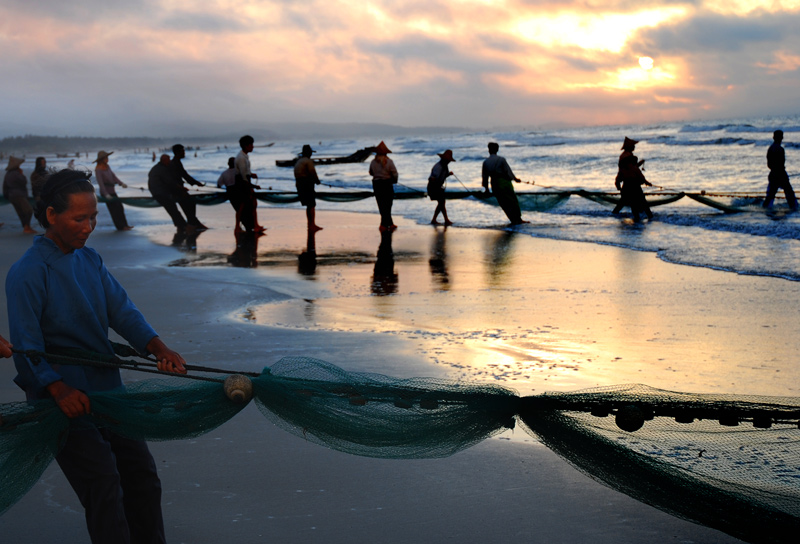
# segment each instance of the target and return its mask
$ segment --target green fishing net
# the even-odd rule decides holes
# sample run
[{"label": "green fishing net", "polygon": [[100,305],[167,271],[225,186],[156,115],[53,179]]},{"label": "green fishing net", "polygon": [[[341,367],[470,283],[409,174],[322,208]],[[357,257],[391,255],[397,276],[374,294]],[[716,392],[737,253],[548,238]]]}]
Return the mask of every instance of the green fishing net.
[{"label": "green fishing net", "polygon": [[512,391],[500,386],[449,382],[433,379],[414,378],[402,380],[374,374],[352,373],[320,360],[297,357],[282,359],[269,369],[269,373],[254,380],[255,398],[262,413],[279,427],[319,444],[356,455],[391,458],[432,458],[449,456],[514,425],[514,418],[519,397]]},{"label": "green fishing net", "polygon": [[[129,437],[147,440],[182,439],[197,436],[218,427],[246,406],[251,394],[259,410],[279,427],[312,442],[355,455],[401,459],[438,458],[450,455],[522,423],[522,427],[581,471],[615,489],[668,512],[752,542],[795,542],[800,526],[800,398],[783,398],[675,393],[639,385],[523,397],[502,386],[422,378],[399,379],[375,374],[348,372],[323,360],[301,357],[284,358],[262,372],[225,378],[200,371],[193,380],[173,376],[135,382],[120,390],[91,394],[91,422]],[[0,406],[0,513],[8,509],[28,491],[49,464],[70,425],[52,401],[41,401],[32,407],[18,402]],[[88,358],[86,364],[97,364],[98,358]]]}]

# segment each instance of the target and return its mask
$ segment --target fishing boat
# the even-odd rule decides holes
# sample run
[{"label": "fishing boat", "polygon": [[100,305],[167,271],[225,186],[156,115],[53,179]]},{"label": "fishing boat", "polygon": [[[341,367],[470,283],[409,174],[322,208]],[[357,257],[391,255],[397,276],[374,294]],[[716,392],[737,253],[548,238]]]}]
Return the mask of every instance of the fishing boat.
[{"label": "fishing boat", "polygon": [[[321,157],[312,159],[315,165],[324,165],[348,163],[355,163],[364,162],[374,151],[374,146],[370,146],[359,150],[347,156],[341,157]],[[289,160],[276,160],[276,166],[281,167],[293,167],[301,155]]]}]

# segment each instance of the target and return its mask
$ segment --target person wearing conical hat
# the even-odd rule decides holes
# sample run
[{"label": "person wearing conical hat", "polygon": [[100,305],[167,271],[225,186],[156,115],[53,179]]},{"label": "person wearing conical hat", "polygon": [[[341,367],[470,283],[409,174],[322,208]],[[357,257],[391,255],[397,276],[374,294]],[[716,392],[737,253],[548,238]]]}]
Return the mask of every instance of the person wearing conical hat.
[{"label": "person wearing conical hat", "polygon": [[448,149],[444,152],[438,154],[440,161],[435,164],[428,179],[427,192],[430,199],[436,201],[437,205],[431,224],[435,225],[439,224],[437,219],[441,212],[444,220],[444,225],[448,226],[453,224],[448,217],[445,204],[446,200],[444,187],[447,177],[453,175],[448,166],[450,162],[455,162],[452,150]]},{"label": "person wearing conical hat", "polygon": [[490,180],[491,182],[491,192],[513,225],[517,225],[529,222],[522,219],[520,206],[511,181],[522,182],[514,174],[504,157],[498,155],[499,145],[495,142],[490,142],[487,147],[490,156],[482,164],[482,185],[488,193]]},{"label": "person wearing conical hat", "polygon": [[98,164],[95,169],[95,173],[101,196],[105,199],[106,205],[117,230],[124,231],[130,230],[134,227],[128,224],[125,214],[123,205],[120,201],[115,190],[115,185],[119,185],[124,188],[128,186],[118,178],[110,168],[108,164],[109,157],[113,152],[106,152],[102,150],[98,152],[97,157],[93,162]]},{"label": "person wearing conical hat", "polygon": [[12,203],[17,213],[23,228],[23,232],[32,234],[37,232],[30,225],[33,214],[33,210],[28,200],[27,180],[20,166],[26,161],[10,155],[3,184],[3,196]]},{"label": "person wearing conical hat", "polygon": [[621,194],[620,201],[611,213],[619,213],[623,207],[630,206],[634,222],[641,222],[640,213],[645,213],[649,219],[654,218],[642,190],[642,185],[653,186],[645,178],[640,169],[646,160],[640,160],[632,154],[638,141],[625,137],[622,148],[623,151],[618,162],[618,173],[614,183]]},{"label": "person wearing conical hat", "polygon": [[376,156],[371,163],[369,168],[369,172],[372,177],[373,192],[378,206],[381,217],[381,221],[379,229],[381,232],[394,230],[398,227],[392,221],[391,211],[393,203],[394,193],[393,185],[398,182],[398,172],[392,160],[387,156],[391,151],[382,140],[374,151]]}]

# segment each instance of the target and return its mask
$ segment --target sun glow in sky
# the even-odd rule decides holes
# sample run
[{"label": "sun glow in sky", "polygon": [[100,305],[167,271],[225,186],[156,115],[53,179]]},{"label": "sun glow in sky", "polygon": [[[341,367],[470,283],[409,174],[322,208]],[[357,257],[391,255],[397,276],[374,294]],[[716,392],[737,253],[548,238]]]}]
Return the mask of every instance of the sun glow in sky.
[{"label": "sun glow in sky", "polygon": [[669,7],[648,10],[632,13],[617,13],[599,14],[580,12],[564,12],[551,15],[538,16],[518,22],[516,26],[518,32],[528,40],[547,47],[574,46],[590,50],[620,52],[634,35],[643,28],[654,27],[660,24],[683,16],[687,9],[680,7]]},{"label": "sun glow in sky", "polygon": [[[800,0],[644,0],[634,3],[617,0],[568,0],[560,2],[520,0],[313,0],[299,3],[276,0],[131,0],[125,3],[96,0],[68,3],[58,0],[5,0],[0,6],[0,51],[0,68],[6,76],[0,82],[5,108],[0,137],[25,133],[119,135],[187,134],[226,131],[232,126],[257,128],[278,122],[349,122],[489,128],[511,125],[618,123],[790,113],[800,112],[800,32]],[[639,58],[656,59],[652,68],[636,63]],[[768,103],[753,101],[751,96],[771,96]]]}]

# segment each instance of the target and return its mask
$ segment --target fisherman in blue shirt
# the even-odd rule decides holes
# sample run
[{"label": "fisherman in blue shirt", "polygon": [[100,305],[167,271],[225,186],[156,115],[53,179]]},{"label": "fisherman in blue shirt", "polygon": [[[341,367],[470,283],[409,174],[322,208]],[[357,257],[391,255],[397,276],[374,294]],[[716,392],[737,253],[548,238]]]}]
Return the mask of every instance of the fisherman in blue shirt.
[{"label": "fisherman in blue shirt", "polygon": [[[18,349],[44,351],[71,348],[114,355],[107,329],[112,328],[140,352],[154,354],[160,370],[186,374],[185,361],[178,353],[167,347],[129,298],[125,290],[109,272],[98,253],[84,244],[96,226],[97,202],[88,173],[63,169],[50,177],[43,188],[36,216],[47,232],[35,239],[31,248],[9,270],[6,283],[11,342]],[[165,542],[160,500],[161,488],[155,464],[145,442],[127,439],[83,421],[81,417],[92,411],[88,392],[110,390],[123,386],[118,369],[51,364],[45,359],[36,364],[18,352],[13,356],[18,373],[15,381],[25,392],[29,402],[50,397],[71,421],[69,433],[56,460],[84,506],[87,525],[93,543]]]}]

